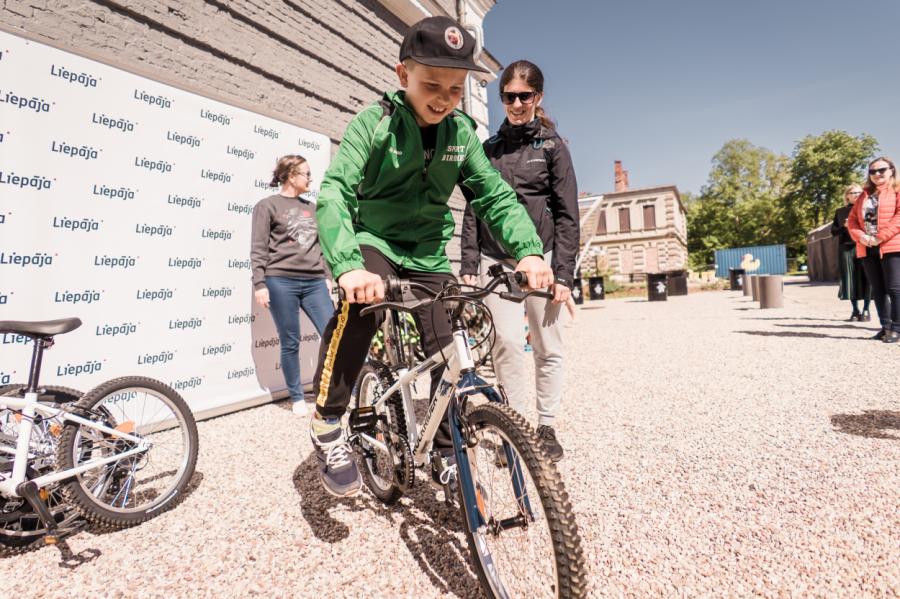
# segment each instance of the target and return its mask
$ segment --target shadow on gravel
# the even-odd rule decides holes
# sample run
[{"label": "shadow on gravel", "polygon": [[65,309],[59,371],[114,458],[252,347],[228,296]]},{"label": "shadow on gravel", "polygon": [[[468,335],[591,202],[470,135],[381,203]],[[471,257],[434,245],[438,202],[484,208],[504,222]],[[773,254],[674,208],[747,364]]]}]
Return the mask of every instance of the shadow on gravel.
[{"label": "shadow on gravel", "polygon": [[[479,581],[470,568],[468,548],[465,542],[459,535],[463,530],[459,509],[438,501],[430,485],[419,476],[415,486],[395,506],[386,506],[370,494],[366,487],[354,498],[338,498],[330,495],[322,487],[318,473],[318,463],[314,453],[310,454],[293,473],[293,482],[301,501],[301,513],[317,538],[329,543],[339,543],[351,535],[348,526],[331,515],[332,509],[339,507],[359,515],[353,525],[364,527],[372,517],[382,518],[398,531],[410,554],[441,595],[468,599],[483,596]],[[383,539],[382,551],[395,551],[387,539]]]},{"label": "shadow on gravel", "polygon": [[900,435],[896,434],[891,434],[887,431],[896,431],[900,433],[900,412],[881,410],[864,410],[862,414],[841,414],[831,416],[830,422],[837,432],[846,433],[870,438],[885,439],[900,441]]},{"label": "shadow on gravel", "polygon": [[757,336],[793,337],[798,338],[817,338],[840,339],[844,339],[866,341],[869,337],[856,337],[846,336],[828,335],[820,333],[805,332],[783,331],[778,332],[772,331],[751,331],[744,330],[735,332],[739,333]]},{"label": "shadow on gravel", "polygon": [[752,318],[742,318],[745,320],[780,320],[803,321],[831,322],[842,322],[844,319],[829,319],[821,318],[799,317],[754,317]]},{"label": "shadow on gravel", "polygon": [[862,331],[876,331],[879,329],[870,328],[847,324],[839,325],[817,324],[795,324],[775,323],[774,326],[781,327],[810,328],[837,329],[848,329]]}]

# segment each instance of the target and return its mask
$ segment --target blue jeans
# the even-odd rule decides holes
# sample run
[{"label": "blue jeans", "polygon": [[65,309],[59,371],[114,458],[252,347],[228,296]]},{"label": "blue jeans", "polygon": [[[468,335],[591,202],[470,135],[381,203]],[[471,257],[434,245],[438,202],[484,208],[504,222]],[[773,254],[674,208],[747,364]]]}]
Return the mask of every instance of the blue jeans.
[{"label": "blue jeans", "polygon": [[321,337],[328,322],[334,312],[334,306],[330,298],[325,281],[320,278],[312,279],[288,277],[266,276],[265,282],[270,298],[270,310],[279,335],[281,351],[281,362],[284,378],[292,401],[302,401],[304,396],[300,381],[299,347],[300,343],[300,327],[299,310],[303,309]]}]

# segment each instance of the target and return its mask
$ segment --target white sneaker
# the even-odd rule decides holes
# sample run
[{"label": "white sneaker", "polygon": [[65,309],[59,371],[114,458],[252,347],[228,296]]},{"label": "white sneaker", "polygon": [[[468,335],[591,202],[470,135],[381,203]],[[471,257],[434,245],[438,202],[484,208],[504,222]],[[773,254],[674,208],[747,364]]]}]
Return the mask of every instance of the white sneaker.
[{"label": "white sneaker", "polygon": [[300,400],[292,403],[292,410],[293,414],[304,417],[309,416],[310,412],[305,400]]}]

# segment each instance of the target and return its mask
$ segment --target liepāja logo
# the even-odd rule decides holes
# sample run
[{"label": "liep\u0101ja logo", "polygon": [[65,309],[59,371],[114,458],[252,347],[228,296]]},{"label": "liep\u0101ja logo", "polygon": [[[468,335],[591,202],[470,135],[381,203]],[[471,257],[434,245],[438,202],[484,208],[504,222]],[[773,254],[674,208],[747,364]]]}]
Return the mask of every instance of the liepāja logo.
[{"label": "liep\u0101ja logo", "polygon": [[23,110],[30,110],[39,113],[50,113],[51,107],[56,103],[50,103],[38,96],[33,96],[29,97],[20,95],[15,92],[7,91],[4,93],[0,89],[0,103],[4,103],[9,104]]},{"label": "liep\u0101ja logo", "polygon": [[118,256],[110,256],[103,254],[105,255],[95,255],[93,263],[94,265],[102,268],[127,270],[136,266],[139,256],[124,255]]},{"label": "liep\u0101ja logo", "polygon": [[268,128],[258,125],[254,125],[254,132],[262,136],[276,141],[279,137],[279,133],[276,129],[272,128]]},{"label": "liep\u0101ja logo", "polygon": [[121,323],[107,323],[95,326],[95,336],[100,336],[113,337],[122,336],[126,337],[136,333],[141,322],[136,323],[132,322],[123,322]]},{"label": "liep\u0101ja logo", "polygon": [[75,145],[71,145],[67,142],[54,140],[51,144],[51,151],[65,155],[71,158],[81,158],[85,160],[95,160],[99,157],[99,153],[104,150],[82,144],[81,146]]},{"label": "liep\u0101ja logo", "polygon": [[172,107],[174,100],[162,95],[158,95],[150,94],[143,90],[135,88],[133,94],[134,99],[143,103],[163,109],[168,109]]},{"label": "liep\u0101ja logo", "polygon": [[99,114],[95,112],[92,115],[92,123],[93,123],[111,130],[118,130],[122,132],[133,132],[138,123],[122,117],[118,118],[109,116],[105,114]]},{"label": "liep\u0101ja logo", "polygon": [[13,345],[17,344],[22,345],[28,345],[32,342],[31,338],[24,335],[13,334],[9,333],[3,333],[0,337],[0,344],[5,345]]},{"label": "liep\u0101ja logo", "polygon": [[14,251],[0,251],[0,266],[10,266],[22,268],[32,268],[39,269],[51,266],[58,254],[50,254],[43,252],[38,252],[27,254],[20,254]]},{"label": "liep\u0101ja logo", "polygon": [[169,320],[168,328],[171,330],[185,331],[190,330],[197,330],[203,326],[204,317],[190,317],[188,318],[175,318]]},{"label": "liep\u0101ja logo", "polygon": [[178,194],[168,194],[167,201],[168,204],[183,208],[195,209],[201,208],[205,199],[194,196],[182,196]]},{"label": "liep\u0101ja logo", "polygon": [[103,220],[98,221],[91,218],[83,218],[79,219],[62,216],[53,216],[51,227],[70,232],[78,232],[91,233],[99,231]]},{"label": "liep\u0101ja logo", "polygon": [[192,148],[197,148],[202,144],[203,139],[193,135],[187,135],[171,130],[167,130],[167,140],[171,141],[180,145]]},{"label": "liep\u0101ja logo", "polygon": [[215,230],[204,228],[201,233],[201,238],[214,240],[215,241],[229,241],[234,236],[234,230],[227,230],[223,229],[219,230]]},{"label": "liep\u0101ja logo", "polygon": [[0,184],[15,186],[21,189],[30,188],[39,191],[49,190],[56,180],[42,175],[20,175],[14,172],[0,171]]},{"label": "liep\u0101ja logo", "polygon": [[158,301],[163,302],[168,301],[173,299],[177,289],[172,289],[165,287],[155,289],[148,289],[150,288],[138,289],[136,292],[136,299],[140,301],[156,302]]},{"label": "liep\u0101ja logo", "polygon": [[242,270],[251,270],[251,261],[248,259],[243,259],[239,258],[237,259],[228,259],[227,264],[227,268],[231,269]]},{"label": "liep\u0101ja logo", "polygon": [[174,226],[170,226],[165,224],[152,225],[144,223],[135,223],[135,232],[138,234],[153,238],[155,237],[162,238],[171,237],[174,233]]},{"label": "liep\u0101ja logo", "polygon": [[258,339],[254,342],[254,348],[261,349],[272,347],[276,347],[280,346],[280,338],[277,336],[268,338]]},{"label": "liep\u0101ja logo", "polygon": [[251,376],[255,374],[255,368],[251,366],[248,366],[242,369],[235,369],[228,372],[227,376],[227,380],[246,378]]},{"label": "liep\u0101ja logo", "polygon": [[202,268],[203,262],[203,258],[191,257],[170,257],[168,260],[168,267],[178,269],[189,269],[194,270]]},{"label": "liep\u0101ja logo", "polygon": [[255,154],[252,149],[246,148],[240,148],[229,145],[226,148],[226,154],[230,155],[247,160],[252,160],[255,158]]},{"label": "liep\u0101ja logo", "polygon": [[203,288],[201,297],[205,298],[220,299],[227,298],[232,296],[235,288],[233,287],[226,287],[209,287]]},{"label": "liep\u0101ja logo", "polygon": [[271,188],[268,181],[261,179],[254,179],[254,187],[259,189],[270,190]]},{"label": "liep\u0101ja logo", "polygon": [[57,366],[57,376],[74,376],[89,375],[101,371],[103,367],[103,361],[92,359],[85,360],[87,361],[66,364]]},{"label": "liep\u0101ja logo", "polygon": [[147,365],[151,366],[159,364],[160,365],[173,361],[178,350],[162,350],[158,352],[148,353],[138,356],[137,361],[137,365]]},{"label": "liep\u0101ja logo", "polygon": [[200,177],[203,179],[207,179],[213,182],[223,183],[226,184],[231,182],[232,178],[232,174],[223,171],[221,172],[214,172],[207,169],[202,169]]},{"label": "liep\u0101ja logo", "polygon": [[107,186],[106,184],[98,184],[94,183],[92,187],[92,195],[99,196],[111,199],[117,199],[122,201],[133,200],[139,190],[135,190],[124,186],[114,187]]},{"label": "liep\u0101ja logo", "polygon": [[223,343],[216,345],[210,345],[203,347],[201,355],[206,356],[221,356],[229,353],[233,351],[233,344],[229,343]]},{"label": "liep\u0101ja logo", "polygon": [[298,146],[308,149],[312,151],[317,151],[321,148],[319,142],[305,139],[301,137],[298,140]]},{"label": "liep\u0101ja logo", "polygon": [[51,76],[60,78],[71,84],[79,85],[86,88],[89,87],[96,88],[102,79],[94,76],[92,74],[84,72],[77,73],[69,70],[65,67],[54,64],[51,64],[50,71]]},{"label": "liep\u0101ja logo", "polygon": [[152,160],[145,157],[140,157],[136,156],[134,160],[134,166],[145,169],[152,173],[152,172],[171,173],[176,163],[170,163],[162,159],[156,160]]},{"label": "liep\u0101ja logo", "polygon": [[229,126],[231,122],[231,119],[228,115],[211,111],[206,109],[201,109],[200,113],[200,117],[213,123],[225,126]]},{"label": "liep\u0101ja logo", "polygon": [[177,391],[181,391],[191,389],[195,389],[203,384],[203,376],[193,376],[188,378],[175,380],[169,382],[169,386]]},{"label": "liep\u0101ja logo", "polygon": [[105,290],[87,289],[73,291],[65,289],[63,290],[58,290],[53,293],[53,299],[54,303],[75,305],[84,304],[88,305],[100,302],[105,294]]},{"label": "liep\u0101ja logo", "polygon": [[247,216],[252,215],[253,205],[249,204],[239,204],[228,201],[226,211],[231,212]]},{"label": "liep\u0101ja logo", "polygon": [[245,313],[243,314],[237,314],[229,315],[227,320],[227,324],[232,325],[242,325],[249,324],[255,322],[256,316],[251,313]]}]

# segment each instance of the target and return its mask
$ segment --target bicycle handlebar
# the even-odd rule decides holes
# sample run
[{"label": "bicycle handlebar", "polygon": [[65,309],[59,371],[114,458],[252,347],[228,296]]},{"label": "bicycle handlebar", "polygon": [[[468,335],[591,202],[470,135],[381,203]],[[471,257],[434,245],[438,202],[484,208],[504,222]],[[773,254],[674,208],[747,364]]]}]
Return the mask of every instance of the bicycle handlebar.
[{"label": "bicycle handlebar", "polygon": [[[535,290],[524,292],[517,288],[528,281],[526,275],[518,271],[510,273],[492,267],[489,273],[492,277],[485,287],[467,286],[472,287],[474,291],[462,291],[459,284],[448,284],[439,293],[421,284],[391,276],[383,277],[386,301],[363,308],[360,312],[361,317],[379,310],[394,309],[405,312],[410,312],[434,303],[440,294],[447,293],[440,301],[449,301],[463,299],[479,300],[494,292],[499,285],[505,284],[508,291],[498,293],[502,299],[519,303],[531,296],[553,299],[554,295],[545,291]],[[412,288],[421,291],[431,298],[429,299],[415,298],[411,293]],[[339,291],[339,299],[344,299],[343,289]]]}]

